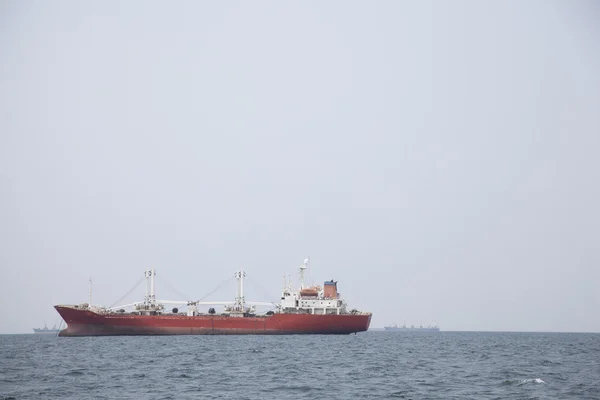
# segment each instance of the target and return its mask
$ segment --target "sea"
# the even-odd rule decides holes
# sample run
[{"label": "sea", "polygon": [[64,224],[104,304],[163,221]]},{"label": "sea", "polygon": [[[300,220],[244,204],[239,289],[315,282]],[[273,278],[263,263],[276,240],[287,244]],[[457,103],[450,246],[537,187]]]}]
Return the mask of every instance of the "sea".
[{"label": "sea", "polygon": [[343,399],[600,399],[600,334],[570,333],[386,332],[370,331],[353,335],[225,336],[107,337],[62,338],[32,335],[0,335],[0,399]]}]

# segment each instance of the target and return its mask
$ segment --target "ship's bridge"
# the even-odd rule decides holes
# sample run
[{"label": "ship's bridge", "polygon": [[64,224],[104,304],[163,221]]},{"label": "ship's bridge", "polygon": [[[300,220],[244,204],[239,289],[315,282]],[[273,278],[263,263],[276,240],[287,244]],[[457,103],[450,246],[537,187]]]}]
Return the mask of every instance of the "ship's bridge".
[{"label": "ship's bridge", "polygon": [[342,314],[346,313],[346,303],[341,299],[337,289],[337,282],[331,281],[324,282],[323,287],[317,286],[302,288],[298,291],[293,290],[289,287],[284,289],[282,293],[280,308],[280,312],[285,313],[308,314]]}]

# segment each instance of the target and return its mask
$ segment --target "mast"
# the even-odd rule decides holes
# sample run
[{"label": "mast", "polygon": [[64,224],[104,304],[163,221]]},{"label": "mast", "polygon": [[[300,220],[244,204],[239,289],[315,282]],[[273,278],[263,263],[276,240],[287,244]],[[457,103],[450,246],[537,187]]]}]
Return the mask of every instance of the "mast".
[{"label": "mast", "polygon": [[155,279],[156,271],[152,269],[153,270],[146,270],[144,274],[146,281],[146,293],[144,303],[149,304],[155,304]]},{"label": "mast", "polygon": [[300,271],[300,288],[301,290],[304,289],[304,278],[305,270],[308,268],[309,258],[307,258],[303,261],[305,262],[299,267]]},{"label": "mast", "polygon": [[91,307],[92,303],[92,280],[90,276],[89,281],[89,296],[88,307]]},{"label": "mast", "polygon": [[246,273],[244,272],[242,267],[242,269],[235,273],[235,278],[237,279],[238,283],[236,293],[236,298],[235,302],[241,309],[243,312],[245,305],[245,301],[243,289],[243,281],[245,277]]},{"label": "mast", "polygon": [[144,303],[147,304],[149,303],[149,280],[150,272],[151,271],[147,270],[144,272],[145,280],[146,280],[145,285],[145,292]]},{"label": "mast", "polygon": [[243,289],[244,289],[243,285],[244,281],[245,273],[241,268],[240,273],[240,278],[239,282],[240,290],[240,296],[242,305],[244,305],[245,301]]},{"label": "mast", "polygon": [[151,270],[151,275],[150,280],[151,284],[150,293],[150,300],[151,304],[154,304],[155,302],[155,278],[156,272],[155,270]]}]

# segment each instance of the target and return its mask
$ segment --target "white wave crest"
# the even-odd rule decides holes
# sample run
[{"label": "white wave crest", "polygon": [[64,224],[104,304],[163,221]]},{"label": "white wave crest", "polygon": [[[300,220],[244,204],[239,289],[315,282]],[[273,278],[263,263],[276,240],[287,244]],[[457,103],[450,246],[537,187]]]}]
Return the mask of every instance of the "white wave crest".
[{"label": "white wave crest", "polygon": [[546,382],[539,378],[534,378],[536,379],[524,379],[519,381],[519,384],[527,384],[534,383],[541,384],[545,384]]}]

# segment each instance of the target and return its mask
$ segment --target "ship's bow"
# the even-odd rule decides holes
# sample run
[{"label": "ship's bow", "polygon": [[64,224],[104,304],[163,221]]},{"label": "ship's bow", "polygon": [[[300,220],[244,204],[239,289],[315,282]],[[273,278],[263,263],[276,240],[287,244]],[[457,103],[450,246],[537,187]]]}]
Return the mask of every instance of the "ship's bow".
[{"label": "ship's bow", "polygon": [[102,316],[81,306],[57,305],[53,308],[55,308],[67,325],[67,327],[59,332],[58,336],[89,336],[94,334],[96,327],[102,324]]}]

